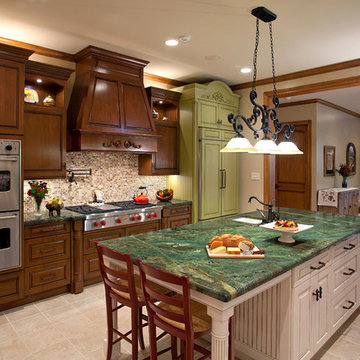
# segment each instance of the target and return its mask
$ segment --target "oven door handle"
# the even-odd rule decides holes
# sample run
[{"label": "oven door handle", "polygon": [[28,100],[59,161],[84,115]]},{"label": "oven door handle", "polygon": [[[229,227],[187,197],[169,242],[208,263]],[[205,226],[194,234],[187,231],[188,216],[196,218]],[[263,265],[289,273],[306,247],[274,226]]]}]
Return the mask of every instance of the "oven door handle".
[{"label": "oven door handle", "polygon": [[5,217],[0,216],[0,221],[3,220],[16,219],[17,217],[17,215],[12,215],[14,216],[3,216]]},{"label": "oven door handle", "polygon": [[15,162],[19,160],[19,157],[15,156],[0,156],[0,161],[10,161]]}]

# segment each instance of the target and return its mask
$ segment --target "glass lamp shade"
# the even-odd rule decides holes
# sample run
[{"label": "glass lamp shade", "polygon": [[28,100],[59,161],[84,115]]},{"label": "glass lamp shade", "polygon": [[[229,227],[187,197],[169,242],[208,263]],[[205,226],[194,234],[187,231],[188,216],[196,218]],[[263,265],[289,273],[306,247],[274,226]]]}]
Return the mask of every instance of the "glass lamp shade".
[{"label": "glass lamp shade", "polygon": [[246,138],[237,136],[237,137],[232,138],[224,148],[219,151],[221,152],[248,152],[252,150],[253,148],[250,142]]},{"label": "glass lamp shade", "polygon": [[277,154],[282,155],[290,155],[303,154],[303,153],[292,141],[288,140],[284,140],[277,146],[278,150]]},{"label": "glass lamp shade", "polygon": [[256,143],[253,151],[249,151],[249,153],[266,154],[275,154],[279,153],[278,147],[274,141],[268,138],[263,138]]}]

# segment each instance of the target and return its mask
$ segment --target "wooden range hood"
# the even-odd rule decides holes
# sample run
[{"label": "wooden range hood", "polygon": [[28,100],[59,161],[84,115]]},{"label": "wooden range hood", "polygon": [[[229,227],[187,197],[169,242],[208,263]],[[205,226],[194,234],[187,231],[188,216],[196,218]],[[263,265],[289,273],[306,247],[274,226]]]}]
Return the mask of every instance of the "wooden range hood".
[{"label": "wooden range hood", "polygon": [[124,151],[138,153],[153,153],[157,151],[157,137],[155,127],[143,83],[143,69],[149,62],[91,46],[88,47],[74,55],[76,66],[76,78],[67,113],[68,125],[67,151],[93,150],[110,151]]}]

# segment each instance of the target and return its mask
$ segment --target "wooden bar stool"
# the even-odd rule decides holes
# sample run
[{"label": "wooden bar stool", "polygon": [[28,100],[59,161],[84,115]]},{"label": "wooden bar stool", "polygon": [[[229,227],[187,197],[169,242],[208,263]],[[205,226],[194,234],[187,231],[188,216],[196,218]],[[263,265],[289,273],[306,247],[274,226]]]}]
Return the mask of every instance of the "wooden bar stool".
[{"label": "wooden bar stool", "polygon": [[[111,360],[113,345],[124,339],[132,345],[132,360],[138,360],[138,341],[141,349],[145,349],[143,335],[143,327],[147,326],[148,317],[142,313],[142,309],[145,303],[141,286],[141,281],[140,276],[134,274],[134,269],[132,257],[128,254],[121,253],[102,246],[95,242],[99,258],[100,270],[105,287],[107,317],[108,335],[107,360]],[[131,329],[124,334],[114,327],[113,318],[113,313],[125,306],[131,307]],[[161,293],[170,291],[154,283],[150,285],[155,288],[157,292]],[[121,304],[113,308],[112,300]],[[162,333],[156,338],[158,340],[167,333]],[[119,337],[114,340],[113,338],[115,334]],[[131,339],[128,337],[131,333]]]},{"label": "wooden bar stool", "polygon": [[[143,292],[148,314],[151,360],[157,360],[156,331],[156,326],[162,329],[171,335],[171,343],[172,359],[180,359],[193,360],[194,349],[203,355],[200,360],[208,359],[211,355],[210,351],[194,343],[194,340],[211,332],[211,317],[207,314],[207,310],[206,306],[190,299],[190,287],[188,277],[175,275],[148,265],[137,259],[139,265]],[[182,290],[182,295],[170,296],[159,292],[153,287],[153,283],[149,281],[148,276],[158,279],[166,283],[180,285]],[[177,357],[176,341],[176,337],[181,340],[181,355]]]}]

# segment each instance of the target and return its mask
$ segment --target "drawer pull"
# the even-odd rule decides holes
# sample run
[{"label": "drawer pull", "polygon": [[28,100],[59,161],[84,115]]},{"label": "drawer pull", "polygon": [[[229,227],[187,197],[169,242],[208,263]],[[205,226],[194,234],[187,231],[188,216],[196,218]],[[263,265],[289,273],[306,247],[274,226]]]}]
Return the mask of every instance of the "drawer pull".
[{"label": "drawer pull", "polygon": [[349,268],[348,271],[350,272],[346,273],[348,272],[343,272],[344,275],[353,275],[351,274],[355,273],[355,269]]},{"label": "drawer pull", "polygon": [[316,297],[316,301],[319,301],[319,291],[317,288],[316,291],[311,294],[314,295]]},{"label": "drawer pull", "polygon": [[351,301],[348,300],[348,303],[350,303],[350,306],[346,307],[347,306],[343,306],[343,309],[349,310],[350,309],[355,305],[355,302]]},{"label": "drawer pull", "polygon": [[319,290],[319,298],[322,299],[322,288],[320,285]]},{"label": "drawer pull", "polygon": [[355,245],[350,243],[347,248],[347,246],[344,246],[345,251],[346,250],[350,250],[356,247],[355,246]]},{"label": "drawer pull", "polygon": [[44,254],[56,251],[56,249],[54,248],[50,249],[44,250],[40,250],[40,253]]},{"label": "drawer pull", "polygon": [[51,280],[57,277],[56,274],[55,274],[45,277],[41,277],[41,279],[40,277],[41,281],[46,281]]},{"label": "drawer pull", "polygon": [[326,265],[324,262],[319,261],[319,265],[318,267],[310,266],[310,269],[314,270],[318,270],[322,268]]}]

